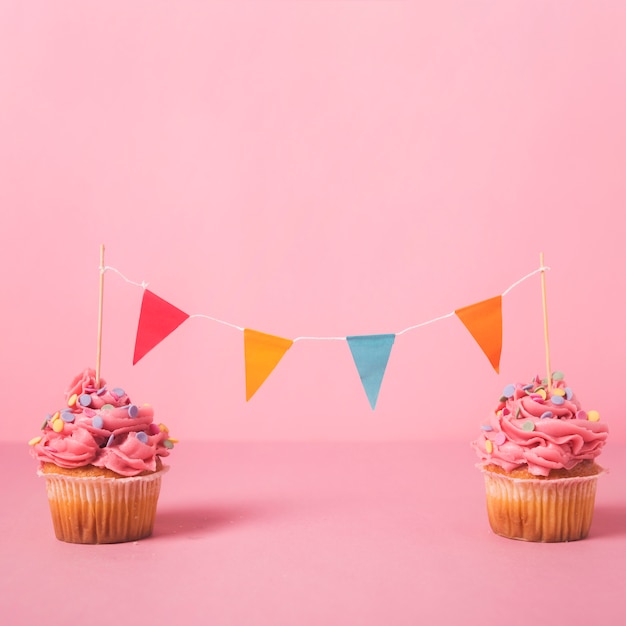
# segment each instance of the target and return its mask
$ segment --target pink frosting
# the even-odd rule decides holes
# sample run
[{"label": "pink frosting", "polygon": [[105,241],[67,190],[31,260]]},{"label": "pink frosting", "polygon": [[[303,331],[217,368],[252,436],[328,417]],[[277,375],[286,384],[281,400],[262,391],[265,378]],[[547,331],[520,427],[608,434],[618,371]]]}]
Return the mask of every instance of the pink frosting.
[{"label": "pink frosting", "polygon": [[[101,378],[98,390],[95,384],[96,377],[94,369],[84,369],[71,383],[65,394],[65,406],[45,419],[41,437],[36,439],[31,452],[41,463],[50,462],[60,467],[72,469],[89,465],[109,469],[123,476],[134,476],[144,471],[155,471],[157,467],[157,457],[167,457],[174,442],[169,437],[167,430],[153,421],[153,409],[149,405],[135,406],[123,389],[107,387],[106,382]],[[61,420],[62,428],[58,427]]]},{"label": "pink frosting", "polygon": [[605,424],[592,420],[597,414],[583,411],[579,402],[560,374],[555,373],[551,391],[537,376],[528,384],[507,385],[498,405],[482,426],[482,433],[472,444],[481,460],[481,465],[495,464],[508,471],[527,466],[529,472],[538,476],[548,476],[552,469],[571,469],[582,461],[595,459],[600,453],[606,441],[608,429]]}]

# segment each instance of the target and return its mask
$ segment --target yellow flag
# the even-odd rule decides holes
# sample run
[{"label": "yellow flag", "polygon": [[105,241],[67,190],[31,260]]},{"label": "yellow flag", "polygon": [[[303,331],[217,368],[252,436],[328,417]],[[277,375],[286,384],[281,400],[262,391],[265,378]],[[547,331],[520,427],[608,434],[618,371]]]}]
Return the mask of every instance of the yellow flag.
[{"label": "yellow flag", "polygon": [[456,314],[479,345],[495,370],[498,374],[502,347],[502,296],[497,296],[456,310]]},{"label": "yellow flag", "polygon": [[244,329],[244,349],[246,380],[246,400],[249,400],[260,387],[293,343],[292,340],[271,335],[248,329]]}]

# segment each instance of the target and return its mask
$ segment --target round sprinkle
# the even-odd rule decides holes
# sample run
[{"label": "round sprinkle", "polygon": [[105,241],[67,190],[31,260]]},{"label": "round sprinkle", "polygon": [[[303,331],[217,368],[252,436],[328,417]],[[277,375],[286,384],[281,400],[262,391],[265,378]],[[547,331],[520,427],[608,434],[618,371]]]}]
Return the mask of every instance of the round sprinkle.
[{"label": "round sprinkle", "polygon": [[32,438],[28,443],[28,445],[33,446],[39,443],[42,439],[41,435],[36,437]]},{"label": "round sprinkle", "polygon": [[72,394],[69,398],[67,403],[69,407],[71,407],[75,406],[77,399],[77,394]]},{"label": "round sprinkle", "polygon": [[552,395],[555,395],[563,397],[566,395],[566,391],[564,389],[560,388],[554,388],[552,391]]},{"label": "round sprinkle", "polygon": [[99,397],[100,396],[106,392],[106,386],[103,386],[103,387],[97,390],[96,393]]},{"label": "round sprinkle", "polygon": [[116,396],[119,398],[120,398],[125,395],[125,393],[124,389],[117,387],[119,388],[115,388],[111,391],[112,395]]},{"label": "round sprinkle", "polygon": [[74,414],[69,411],[64,411],[61,415],[61,419],[65,422],[70,423],[74,422],[75,418]]},{"label": "round sprinkle", "polygon": [[92,422],[92,426],[97,429],[102,429],[104,425],[104,423],[103,418],[99,415],[97,415],[93,417]]},{"label": "round sprinkle", "polygon": [[484,431],[491,431],[493,430],[492,426],[488,425],[482,425],[481,428]]},{"label": "round sprinkle", "polygon": [[551,411],[545,411],[545,412],[541,414],[540,418],[542,419],[551,418],[553,417],[553,412]]},{"label": "round sprinkle", "polygon": [[534,431],[535,427],[535,424],[530,420],[526,420],[522,425],[522,429],[526,432],[530,432]]},{"label": "round sprinkle", "polygon": [[587,416],[589,421],[596,422],[600,420],[600,415],[598,411],[594,410],[591,410],[587,412]]},{"label": "round sprinkle", "polygon": [[576,419],[583,420],[587,420],[587,415],[586,411],[582,410],[577,411],[576,415]]},{"label": "round sprinkle", "polygon": [[112,404],[106,403],[108,404],[104,404],[101,408],[103,410],[110,410],[115,408]]},{"label": "round sprinkle", "polygon": [[169,431],[169,429],[162,423],[160,423],[159,426],[160,431],[168,433]]},{"label": "round sprinkle", "polygon": [[563,396],[557,395],[552,395],[551,400],[552,404],[556,405],[560,405],[564,404],[565,400]]},{"label": "round sprinkle", "polygon": [[559,381],[564,379],[564,373],[561,371],[554,371],[552,375],[552,379],[555,381]]},{"label": "round sprinkle", "polygon": [[138,415],[139,410],[137,406],[132,404],[128,406],[128,413],[131,418],[136,418]]},{"label": "round sprinkle", "polygon": [[52,424],[52,428],[54,432],[59,433],[63,431],[64,427],[64,421],[61,419],[55,419]]},{"label": "round sprinkle", "polygon": [[115,438],[115,434],[111,434],[108,439],[107,444],[106,442],[106,447],[110,447],[113,443]]},{"label": "round sprinkle", "polygon": [[89,408],[85,408],[83,411],[83,414],[88,417],[92,417],[96,415],[96,411],[93,409]]},{"label": "round sprinkle", "polygon": [[566,387],[565,390],[565,396],[567,400],[571,400],[574,394],[573,395],[573,391],[570,387]]},{"label": "round sprinkle", "polygon": [[506,386],[505,387],[502,394],[504,398],[510,398],[514,395],[515,391],[515,386],[514,384],[510,384]]},{"label": "round sprinkle", "polygon": [[538,388],[535,393],[540,396],[543,400],[545,400],[547,396],[546,390],[542,388]]},{"label": "round sprinkle", "polygon": [[497,433],[494,439],[494,443],[498,445],[502,445],[504,444],[506,440],[506,435],[502,432],[498,432],[500,433]]},{"label": "round sprinkle", "polygon": [[144,432],[139,432],[136,434],[136,438],[140,441],[145,444],[148,442],[148,435]]},{"label": "round sprinkle", "polygon": [[535,384],[531,383],[523,386],[522,389],[525,391],[529,391],[533,389]]},{"label": "round sprinkle", "polygon": [[518,419],[519,419],[521,411],[521,407],[518,405],[515,412],[515,418]]},{"label": "round sprinkle", "polygon": [[169,437],[167,441],[169,441],[173,444],[175,444],[179,443],[179,440],[174,438]]},{"label": "round sprinkle", "polygon": [[[491,440],[486,440],[485,443],[485,448],[487,453],[490,454],[493,452],[493,444]],[[169,446],[166,445],[168,440],[167,439],[164,443],[164,444],[167,448]]]},{"label": "round sprinkle", "polygon": [[92,398],[91,400],[91,396],[92,395],[84,393],[86,394],[81,394],[78,399],[79,404],[83,407],[89,407],[91,404]]},{"label": "round sprinkle", "polygon": [[41,427],[42,431],[47,426],[49,421],[51,420],[51,416],[49,415],[47,415]]},{"label": "round sprinkle", "polygon": [[148,427],[150,436],[151,435],[155,435],[160,433],[161,431],[159,427],[156,423],[152,422]]}]

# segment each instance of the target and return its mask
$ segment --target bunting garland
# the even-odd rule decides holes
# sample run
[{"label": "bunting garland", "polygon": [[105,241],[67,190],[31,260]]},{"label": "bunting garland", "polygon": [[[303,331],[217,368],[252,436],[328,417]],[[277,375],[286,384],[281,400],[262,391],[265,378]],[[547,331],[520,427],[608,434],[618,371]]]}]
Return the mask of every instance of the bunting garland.
[{"label": "bunting garland", "polygon": [[246,394],[247,402],[258,391],[294,343],[303,340],[342,340],[347,342],[361,382],[372,410],[376,407],[383,379],[396,337],[410,331],[455,315],[463,324],[488,359],[495,372],[499,373],[503,339],[502,298],[517,285],[539,272],[543,273],[550,268],[543,266],[543,260],[541,266],[512,285],[500,295],[465,306],[443,316],[404,329],[396,333],[334,337],[298,337],[290,339],[239,326],[202,314],[189,315],[147,289],[147,282],[137,283],[128,279],[117,269],[106,266],[100,268],[101,274],[111,269],[127,282],[144,289],[139,318],[133,360],[134,365],[190,317],[201,317],[237,329],[243,333]]}]

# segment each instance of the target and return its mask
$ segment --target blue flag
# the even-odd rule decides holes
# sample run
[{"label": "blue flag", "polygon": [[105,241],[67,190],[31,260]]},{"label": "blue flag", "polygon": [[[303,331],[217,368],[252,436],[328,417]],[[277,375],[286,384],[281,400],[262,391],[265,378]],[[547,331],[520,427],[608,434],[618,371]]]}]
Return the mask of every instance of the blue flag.
[{"label": "blue flag", "polygon": [[376,335],[348,336],[347,340],[360,377],[372,409],[375,409],[380,389],[390,354],[395,338],[395,334],[380,334]]}]

